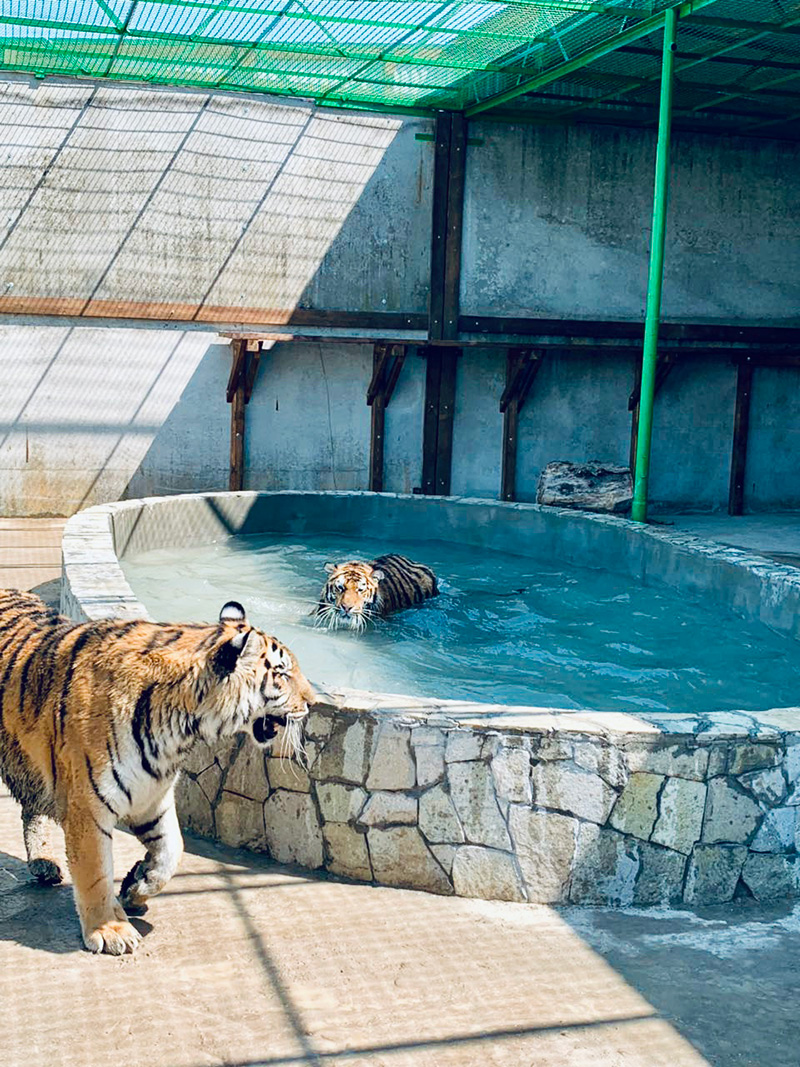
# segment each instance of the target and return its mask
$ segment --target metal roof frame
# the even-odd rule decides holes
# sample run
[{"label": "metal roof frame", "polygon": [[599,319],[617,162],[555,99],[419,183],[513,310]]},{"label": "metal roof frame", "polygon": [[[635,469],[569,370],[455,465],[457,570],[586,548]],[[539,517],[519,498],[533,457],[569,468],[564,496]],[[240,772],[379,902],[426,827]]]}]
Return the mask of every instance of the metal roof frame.
[{"label": "metal roof frame", "polygon": [[613,121],[624,124],[655,123],[661,67],[660,41],[667,10],[675,9],[679,27],[675,71],[674,123],[716,132],[768,129],[773,136],[800,138],[800,0],[364,0],[0,0],[0,69],[41,76],[63,76],[298,97],[328,106],[428,114],[443,110],[532,121]]}]

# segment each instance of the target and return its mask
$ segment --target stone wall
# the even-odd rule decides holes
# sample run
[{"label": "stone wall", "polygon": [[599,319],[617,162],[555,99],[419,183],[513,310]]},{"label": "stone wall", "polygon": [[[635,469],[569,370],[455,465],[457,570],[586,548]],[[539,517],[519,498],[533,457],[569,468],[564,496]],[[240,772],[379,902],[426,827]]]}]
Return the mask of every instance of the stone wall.
[{"label": "stone wall", "polygon": [[800,880],[796,833],[800,839],[800,732],[784,734],[787,721],[800,726],[798,712],[683,718],[680,734],[614,735],[598,726],[594,732],[538,730],[519,732],[464,728],[444,715],[423,717],[326,708],[313,711],[307,725],[307,766],[263,752],[243,738],[216,753],[205,747],[195,752],[177,791],[182,825],[228,844],[266,852],[277,860],[358,880],[461,896],[514,901],[627,905],[722,903],[742,894],[766,901],[797,894]]}]

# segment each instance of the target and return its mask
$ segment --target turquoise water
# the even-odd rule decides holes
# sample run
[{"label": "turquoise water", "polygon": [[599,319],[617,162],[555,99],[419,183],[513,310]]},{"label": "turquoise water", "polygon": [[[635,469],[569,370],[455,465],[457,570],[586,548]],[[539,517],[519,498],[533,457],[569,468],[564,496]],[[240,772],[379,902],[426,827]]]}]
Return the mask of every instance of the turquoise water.
[{"label": "turquoise water", "polygon": [[[295,652],[306,674],[318,684],[423,696],[567,708],[636,712],[750,710],[792,705],[800,701],[800,651],[798,644],[759,625],[612,574],[437,542],[393,543],[327,536],[277,537],[240,537],[196,548],[152,551],[122,562],[130,585],[153,617],[165,621],[215,621],[222,603],[232,598],[244,603],[251,622],[277,636]],[[392,550],[433,567],[440,579],[442,595],[420,607],[376,622],[365,634],[315,629],[311,613],[325,578],[323,563],[351,558],[370,559]]]}]

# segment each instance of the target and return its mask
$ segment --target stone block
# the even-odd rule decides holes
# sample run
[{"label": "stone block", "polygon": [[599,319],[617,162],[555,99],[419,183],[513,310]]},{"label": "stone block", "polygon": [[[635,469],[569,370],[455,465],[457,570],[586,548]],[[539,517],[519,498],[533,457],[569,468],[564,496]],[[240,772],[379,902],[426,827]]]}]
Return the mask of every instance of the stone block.
[{"label": "stone block", "polygon": [[244,847],[255,850],[264,851],[266,844],[264,822],[263,803],[234,793],[230,793],[224,790],[215,809],[215,822],[216,836],[222,843],[234,847]]},{"label": "stone block", "polygon": [[755,801],[743,792],[729,778],[719,777],[711,779],[709,783],[702,839],[705,844],[723,843],[742,843],[747,841],[756,829],[762,814],[761,809]]},{"label": "stone block", "polygon": [[292,791],[308,793],[311,787],[308,771],[294,759],[267,758],[266,763],[267,778],[271,789],[285,789]]},{"label": "stone block", "polygon": [[296,863],[314,870],[323,864],[323,839],[312,797],[308,794],[279,790],[270,795],[264,806],[265,836],[270,853],[278,862]]},{"label": "stone block", "polygon": [[746,858],[742,872],[742,879],[758,902],[768,902],[788,898],[796,895],[800,886],[800,856],[785,856],[751,852]]},{"label": "stone block", "polygon": [[444,746],[446,742],[446,734],[441,728],[424,725],[412,727],[411,738],[412,744],[415,748],[419,746]]},{"label": "stone block", "polygon": [[456,846],[441,844],[431,844],[428,846],[447,875],[451,877],[453,863],[456,850]]},{"label": "stone block", "polygon": [[640,866],[639,853],[636,842],[607,827],[602,827],[583,822],[579,827],[569,895],[570,901],[574,903],[620,906],[631,905],[634,901],[636,881]]},{"label": "stone block", "polygon": [[625,513],[631,508],[632,488],[631,472],[629,468],[596,461],[577,463],[562,461],[554,461],[547,464],[540,475],[537,491],[536,503],[550,506],[611,513]]},{"label": "stone block", "polygon": [[382,722],[378,728],[376,740],[366,782],[368,790],[401,790],[413,788],[416,780],[416,772],[409,745],[411,732],[408,727],[401,727],[389,722]]},{"label": "stone block", "polygon": [[369,829],[368,834],[368,843],[374,878],[379,884],[425,890],[441,894],[452,894],[453,890],[450,881],[427,847],[418,830],[413,827],[404,826],[385,829]]},{"label": "stone block", "polygon": [[535,764],[532,771],[532,782],[536,806],[553,809],[601,824],[605,823],[617,798],[616,792],[598,775],[583,770],[570,762],[559,761]]},{"label": "stone block", "polygon": [[269,784],[266,776],[264,751],[253,744],[246,741],[238,752],[232,765],[229,769],[225,779],[224,786],[226,791],[233,792],[263,803],[269,792]]},{"label": "stone block", "polygon": [[358,832],[349,825],[338,823],[326,823],[322,829],[328,856],[327,868],[331,873],[361,881],[372,881],[372,873],[365,835]]},{"label": "stone block", "polygon": [[778,766],[743,774],[739,779],[740,783],[759,801],[769,806],[776,806],[782,803],[787,793],[787,785],[782,770]]},{"label": "stone block", "polygon": [[355,821],[363,809],[368,794],[362,789],[335,783],[324,782],[316,784],[316,795],[323,820],[327,822],[346,823]]},{"label": "stone block", "polygon": [[572,760],[574,756],[576,744],[554,735],[542,735],[538,741],[533,743],[533,759],[537,761],[549,761]]},{"label": "stone block", "polygon": [[775,853],[784,852],[795,848],[798,809],[792,806],[769,810],[765,815],[757,833],[750,845],[752,851],[764,853]]},{"label": "stone block", "polygon": [[727,745],[721,745],[717,744],[710,748],[708,754],[708,760],[707,777],[711,778],[722,775],[726,772],[728,763],[728,754]]},{"label": "stone block", "polygon": [[697,845],[690,858],[686,881],[684,899],[686,903],[700,905],[729,902],[733,898],[747,853],[746,846]]},{"label": "stone block", "polygon": [[780,760],[780,753],[778,747],[771,744],[749,743],[733,745],[729,757],[729,774],[737,775],[775,765]]},{"label": "stone block", "polygon": [[196,776],[196,780],[202,789],[212,806],[216,801],[222,780],[223,774],[222,770],[216,762]]},{"label": "stone block", "polygon": [[644,772],[631,775],[610,816],[609,822],[616,829],[644,840],[648,839],[654,827],[658,809],[657,804],[659,792],[665,780],[663,776]]},{"label": "stone block", "polygon": [[685,854],[689,854],[701,835],[706,797],[706,787],[704,783],[684,778],[667,778],[661,792],[658,818],[651,837],[652,841]]},{"label": "stone block", "polygon": [[566,900],[568,884],[577,840],[579,824],[576,819],[550,812],[534,811],[527,807],[511,805],[509,812],[509,826],[514,848],[530,901],[540,903],[557,903]]},{"label": "stone block", "polygon": [[631,773],[645,771],[671,777],[677,777],[701,780],[705,778],[708,766],[709,752],[708,748],[693,748],[683,745],[670,745],[661,747],[642,747],[633,748],[627,752],[627,764]]},{"label": "stone block", "polygon": [[216,751],[204,742],[196,742],[183,762],[183,769],[188,772],[196,776],[201,773],[216,762]]},{"label": "stone block", "polygon": [[644,905],[675,903],[681,901],[683,892],[683,882],[687,859],[686,855],[663,847],[642,842],[638,846],[640,866],[634,889],[634,903]]},{"label": "stone block", "polygon": [[477,732],[462,730],[453,730],[448,733],[446,746],[445,759],[447,763],[466,761],[472,761],[480,759],[482,751],[483,736]]},{"label": "stone block", "polygon": [[312,711],[309,715],[304,724],[304,735],[315,740],[324,740],[328,738],[334,727],[335,719],[334,714],[330,713],[324,713],[317,711]]},{"label": "stone block", "polygon": [[175,791],[176,806],[180,825],[204,836],[213,836],[214,828],[214,821],[211,804],[198,782],[182,774],[178,781]]},{"label": "stone block", "polygon": [[394,792],[375,792],[369,796],[365,807],[359,818],[359,822],[367,826],[412,825],[417,824],[418,806],[417,798],[404,793]]},{"label": "stone block", "polygon": [[452,869],[452,879],[455,892],[458,896],[479,898],[489,900],[524,902],[526,898],[524,890],[512,856],[505,852],[483,847],[463,845],[456,852]]},{"label": "stone block", "polygon": [[800,744],[791,744],[786,746],[786,751],[784,761],[784,766],[788,780],[793,784],[800,776]]},{"label": "stone block", "polygon": [[419,800],[419,827],[430,843],[462,843],[465,839],[465,835],[454,806],[449,795],[440,784],[422,794]]},{"label": "stone block", "polygon": [[588,741],[576,743],[574,747],[574,761],[579,767],[599,775],[612,787],[620,788],[624,786],[628,778],[628,771],[622,754],[615,746]]},{"label": "stone block", "polygon": [[511,850],[511,841],[495,795],[493,778],[489,768],[484,762],[459,762],[448,765],[448,777],[451,797],[468,842],[506,850]]},{"label": "stone block", "polygon": [[415,747],[414,752],[416,764],[416,778],[418,786],[425,788],[442,780],[444,776],[444,746],[425,745]]},{"label": "stone block", "polygon": [[532,798],[530,754],[526,748],[518,747],[500,746],[491,762],[491,769],[498,799],[508,802],[530,804]]},{"label": "stone block", "polygon": [[336,722],[328,739],[311,768],[311,777],[324,780],[337,779],[358,785],[363,785],[366,775],[371,750],[373,726],[371,722],[360,720],[354,721],[342,720]]}]

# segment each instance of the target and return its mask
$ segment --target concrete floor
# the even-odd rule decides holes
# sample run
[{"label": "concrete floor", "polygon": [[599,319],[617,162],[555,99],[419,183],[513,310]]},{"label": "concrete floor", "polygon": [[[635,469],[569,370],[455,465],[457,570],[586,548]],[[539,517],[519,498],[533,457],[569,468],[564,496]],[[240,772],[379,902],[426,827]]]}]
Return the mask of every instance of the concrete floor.
[{"label": "concrete floor", "polygon": [[[0,784],[0,1066],[5,1067],[162,1067],[338,1065],[345,1067],[655,1067],[798,1067],[800,1040],[800,910],[739,904],[697,912],[655,909],[619,911],[488,903],[340,882],[277,866],[263,858],[191,840],[179,872],[139,925],[146,938],[133,958],[93,957],[82,950],[69,886],[43,890],[27,879],[18,807]],[[57,556],[51,528],[6,523],[0,523],[0,585],[44,584]],[[118,833],[115,842],[116,875],[120,879],[142,852],[131,836]]]},{"label": "concrete floor", "polygon": [[754,551],[775,560],[795,565],[800,564],[800,513],[772,515],[752,515],[733,517],[723,514],[699,515],[655,515],[654,520],[657,524],[670,526],[677,530],[736,547]]}]

